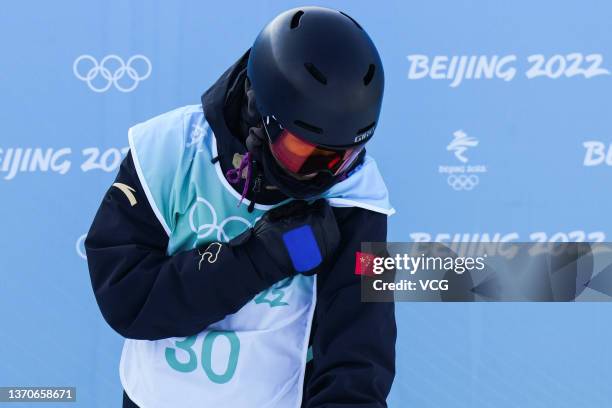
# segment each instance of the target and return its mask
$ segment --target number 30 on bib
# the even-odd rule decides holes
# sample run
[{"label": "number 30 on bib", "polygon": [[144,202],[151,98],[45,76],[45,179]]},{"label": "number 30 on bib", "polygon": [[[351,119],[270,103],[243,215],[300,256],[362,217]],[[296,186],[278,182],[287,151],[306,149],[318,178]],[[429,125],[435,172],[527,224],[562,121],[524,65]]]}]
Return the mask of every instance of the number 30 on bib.
[{"label": "number 30 on bib", "polygon": [[[192,372],[198,368],[198,361],[209,380],[220,385],[229,382],[235,374],[236,369],[240,352],[240,341],[237,335],[234,331],[210,331],[204,334],[201,349],[194,351],[194,347],[199,335],[188,336],[183,340],[175,342],[175,347],[167,347],[165,350],[165,357],[168,364],[171,368],[179,372],[186,373]],[[222,372],[217,372],[212,368],[213,353],[215,348],[216,340],[221,337],[225,337],[229,345],[229,352],[227,355],[226,369]],[[188,358],[183,357],[179,359],[177,349],[180,350],[180,354]],[[200,358],[198,359],[197,351],[200,351]]]}]

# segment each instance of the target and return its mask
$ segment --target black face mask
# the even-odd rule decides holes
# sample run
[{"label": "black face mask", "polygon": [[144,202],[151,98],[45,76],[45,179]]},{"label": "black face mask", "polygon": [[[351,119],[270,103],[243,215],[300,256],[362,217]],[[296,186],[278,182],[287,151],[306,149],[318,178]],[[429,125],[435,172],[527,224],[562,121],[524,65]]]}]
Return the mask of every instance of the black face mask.
[{"label": "black face mask", "polygon": [[293,177],[289,174],[277,163],[270,150],[266,134],[263,128],[263,123],[258,126],[250,128],[246,143],[247,149],[253,156],[263,170],[263,175],[266,181],[276,187],[285,194],[290,197],[296,199],[305,199],[315,197],[322,194],[330,188],[342,178],[342,176],[334,176],[326,172],[318,173],[314,178],[306,180],[299,180]]}]

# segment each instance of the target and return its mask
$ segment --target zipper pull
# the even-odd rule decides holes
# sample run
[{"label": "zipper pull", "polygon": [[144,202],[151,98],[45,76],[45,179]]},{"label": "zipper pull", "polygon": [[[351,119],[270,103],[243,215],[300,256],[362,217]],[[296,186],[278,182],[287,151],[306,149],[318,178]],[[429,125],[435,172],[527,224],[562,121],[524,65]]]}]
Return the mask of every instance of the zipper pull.
[{"label": "zipper pull", "polygon": [[259,174],[254,181],[253,192],[257,193],[260,192],[261,188],[262,178]]},{"label": "zipper pull", "polygon": [[257,162],[258,161],[253,161],[252,164],[253,168],[253,172],[256,174],[252,190],[255,194],[256,193],[260,192],[261,188],[262,180],[262,176],[258,169]]}]

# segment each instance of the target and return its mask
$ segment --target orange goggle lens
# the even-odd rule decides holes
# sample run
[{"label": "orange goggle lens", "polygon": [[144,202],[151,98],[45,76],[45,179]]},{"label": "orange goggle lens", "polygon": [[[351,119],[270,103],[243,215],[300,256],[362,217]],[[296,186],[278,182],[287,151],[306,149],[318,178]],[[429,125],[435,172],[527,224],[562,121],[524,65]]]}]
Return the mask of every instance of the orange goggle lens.
[{"label": "orange goggle lens", "polygon": [[332,149],[315,145],[302,139],[285,129],[283,129],[275,141],[270,144],[272,153],[279,162],[289,171],[299,175],[307,175],[323,171],[327,171],[335,175],[340,173],[348,168],[352,162],[356,159],[363,147],[361,146],[345,149]]}]

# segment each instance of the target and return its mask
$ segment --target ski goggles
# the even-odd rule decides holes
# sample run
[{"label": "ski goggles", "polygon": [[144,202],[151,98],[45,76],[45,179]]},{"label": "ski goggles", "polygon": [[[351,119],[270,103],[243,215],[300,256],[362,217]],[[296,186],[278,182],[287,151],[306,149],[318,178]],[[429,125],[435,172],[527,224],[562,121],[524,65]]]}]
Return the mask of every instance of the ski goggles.
[{"label": "ski goggles", "polygon": [[283,168],[295,174],[302,176],[310,175],[321,172],[328,172],[335,176],[347,170],[358,157],[365,144],[344,148],[332,148],[314,144],[305,140],[281,126],[273,117],[267,116],[264,120],[264,128],[269,139],[271,153]]}]

